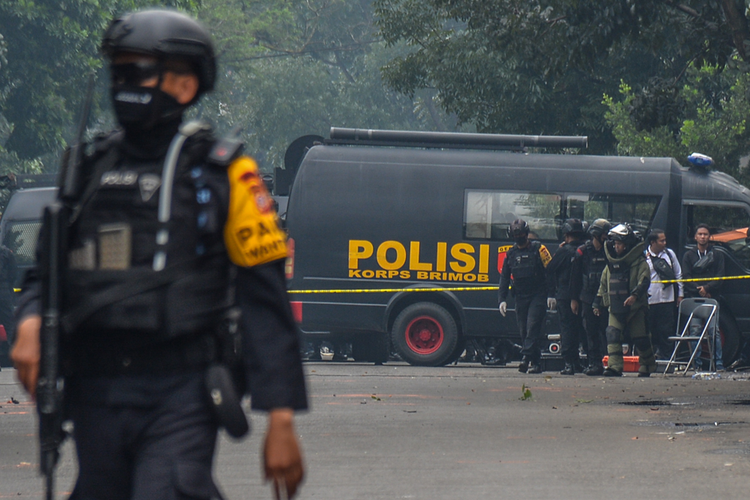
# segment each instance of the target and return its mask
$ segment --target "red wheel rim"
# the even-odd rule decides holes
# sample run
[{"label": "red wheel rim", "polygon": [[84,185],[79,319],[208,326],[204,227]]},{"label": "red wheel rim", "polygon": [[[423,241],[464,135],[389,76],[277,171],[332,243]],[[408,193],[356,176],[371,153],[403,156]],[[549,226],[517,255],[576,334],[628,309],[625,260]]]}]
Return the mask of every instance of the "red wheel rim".
[{"label": "red wheel rim", "polygon": [[408,347],[414,352],[421,355],[426,355],[434,353],[442,346],[444,339],[444,334],[443,329],[439,322],[433,318],[428,316],[421,316],[412,320],[406,327],[406,342]]}]

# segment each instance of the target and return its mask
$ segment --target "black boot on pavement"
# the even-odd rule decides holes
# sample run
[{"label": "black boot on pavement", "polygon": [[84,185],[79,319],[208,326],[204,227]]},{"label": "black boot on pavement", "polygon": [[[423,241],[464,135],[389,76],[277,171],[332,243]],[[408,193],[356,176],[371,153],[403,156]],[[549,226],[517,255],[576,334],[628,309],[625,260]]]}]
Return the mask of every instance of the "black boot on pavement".
[{"label": "black boot on pavement", "polygon": [[603,376],[606,377],[620,377],[622,376],[622,372],[609,368],[608,368],[603,371]]},{"label": "black boot on pavement", "polygon": [[521,373],[525,373],[528,371],[529,365],[529,361],[524,358],[521,362],[517,370]]},{"label": "black boot on pavement", "polygon": [[574,365],[566,362],[565,365],[564,369],[559,373],[562,375],[575,375],[576,371]]},{"label": "black boot on pavement", "polygon": [[602,365],[591,365],[584,369],[583,373],[588,376],[600,376],[604,373],[604,369]]},{"label": "black boot on pavement", "polygon": [[528,373],[531,374],[538,374],[542,373],[542,369],[538,361],[532,361],[529,366]]}]

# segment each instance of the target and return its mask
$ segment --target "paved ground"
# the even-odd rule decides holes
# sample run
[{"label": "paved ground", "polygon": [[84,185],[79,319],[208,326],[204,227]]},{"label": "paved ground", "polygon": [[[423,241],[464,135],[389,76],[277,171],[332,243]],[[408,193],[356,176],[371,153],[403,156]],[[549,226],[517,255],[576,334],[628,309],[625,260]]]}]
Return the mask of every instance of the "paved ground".
[{"label": "paved ground", "polygon": [[[419,368],[401,364],[318,363],[306,364],[313,408],[297,421],[308,464],[308,475],[300,499],[451,499],[455,498],[572,499],[646,499],[747,498],[750,488],[750,382],[747,375],[729,374],[718,380],[696,380],[674,376],[639,379],[632,373],[620,379],[565,377],[553,373],[531,376],[518,374],[513,367],[486,367],[470,364],[439,368]],[[0,376],[0,498],[41,498],[43,484],[37,475],[34,409],[15,384],[14,371],[4,368]],[[217,477],[228,499],[270,498],[270,489],[261,482],[258,454],[263,423],[263,415],[252,415],[255,432],[252,438],[238,444],[222,438],[216,469]],[[58,473],[59,495],[70,490],[75,474],[71,443],[67,443]],[[530,398],[522,399],[524,385],[530,392]]]}]

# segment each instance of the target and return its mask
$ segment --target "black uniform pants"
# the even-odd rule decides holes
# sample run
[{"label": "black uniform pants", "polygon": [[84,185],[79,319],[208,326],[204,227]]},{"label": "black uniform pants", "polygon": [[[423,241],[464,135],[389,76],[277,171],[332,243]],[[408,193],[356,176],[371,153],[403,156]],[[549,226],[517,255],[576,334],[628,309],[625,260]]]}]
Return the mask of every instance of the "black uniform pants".
[{"label": "black uniform pants", "polygon": [[583,329],[582,316],[579,314],[574,314],[571,308],[571,301],[566,299],[557,299],[557,309],[559,316],[561,332],[561,340],[562,344],[561,353],[564,360],[568,363],[573,363],[579,361],[579,347],[583,338]]},{"label": "black uniform pants", "polygon": [[648,311],[648,325],[654,349],[663,357],[670,357],[674,349],[674,342],[668,342],[667,337],[676,335],[676,316],[677,310],[675,302],[664,302],[666,303],[649,304]]},{"label": "black uniform pants", "polygon": [[192,379],[155,406],[149,407],[117,406],[91,403],[75,404],[71,408],[79,467],[79,474],[71,500],[148,500],[217,499],[221,497],[212,479],[211,471],[217,431],[208,401],[204,393],[202,376]]},{"label": "black uniform pants", "polygon": [[588,344],[587,349],[588,362],[589,366],[597,366],[602,364],[602,359],[606,352],[607,341],[606,336],[606,330],[609,321],[607,308],[599,308],[600,316],[595,315],[591,303],[581,302],[584,325]]},{"label": "black uniform pants", "polygon": [[522,354],[527,361],[538,362],[541,357],[541,348],[542,328],[546,311],[546,298],[545,294],[537,294],[529,296],[520,296],[516,297],[516,317],[522,341]]}]

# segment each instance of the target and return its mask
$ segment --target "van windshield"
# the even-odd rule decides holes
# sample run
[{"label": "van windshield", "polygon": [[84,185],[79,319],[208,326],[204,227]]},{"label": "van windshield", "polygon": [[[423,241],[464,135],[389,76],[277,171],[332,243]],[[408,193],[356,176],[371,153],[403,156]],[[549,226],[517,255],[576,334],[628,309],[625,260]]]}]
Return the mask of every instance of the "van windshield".
[{"label": "van windshield", "polygon": [[35,263],[37,242],[38,237],[41,226],[41,221],[36,220],[28,221],[9,222],[7,228],[2,244],[10,249],[14,252],[17,266],[20,268],[26,268],[30,267]]}]

